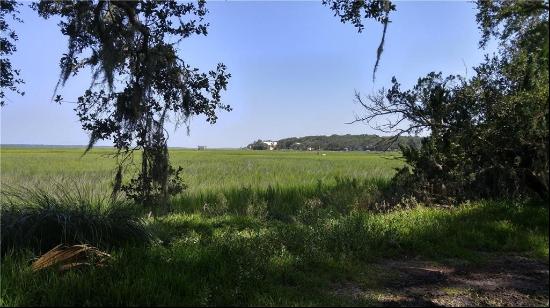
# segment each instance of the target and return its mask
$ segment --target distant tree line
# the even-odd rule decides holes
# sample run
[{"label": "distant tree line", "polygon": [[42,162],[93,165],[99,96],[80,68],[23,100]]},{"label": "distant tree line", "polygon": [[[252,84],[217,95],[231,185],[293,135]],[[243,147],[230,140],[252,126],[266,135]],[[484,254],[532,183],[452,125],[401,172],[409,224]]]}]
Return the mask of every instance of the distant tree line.
[{"label": "distant tree line", "polygon": [[[417,137],[403,136],[398,138],[397,142],[392,142],[391,137],[383,137],[376,135],[355,135],[348,134],[344,135],[318,136],[292,137],[279,140],[276,147],[277,150],[303,150],[346,151],[384,151],[388,150],[392,151],[400,149],[400,145],[416,148],[420,147],[421,141],[421,137]],[[269,147],[261,140],[257,140],[246,147],[255,150],[264,150]]]},{"label": "distant tree line", "polygon": [[257,150],[267,150],[269,146],[260,139],[257,140],[247,146],[248,149]]}]

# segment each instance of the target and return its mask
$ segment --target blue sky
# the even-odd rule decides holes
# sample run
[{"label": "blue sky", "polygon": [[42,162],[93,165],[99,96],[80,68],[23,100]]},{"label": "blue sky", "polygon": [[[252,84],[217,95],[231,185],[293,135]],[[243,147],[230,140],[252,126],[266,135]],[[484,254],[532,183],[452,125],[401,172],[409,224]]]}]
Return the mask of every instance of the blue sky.
[{"label": "blue sky", "polygon": [[[364,124],[346,124],[362,111],[353,101],[354,90],[367,94],[388,84],[393,75],[405,86],[413,85],[419,77],[433,71],[441,71],[446,74],[465,74],[481,61],[487,51],[478,49],[479,32],[475,20],[475,4],[467,2],[429,2],[396,1],[397,11],[393,12],[376,81],[372,82],[372,70],[382,28],[379,24],[367,22],[365,31],[358,33],[352,24],[342,24],[327,7],[312,1],[230,2],[208,2],[209,35],[187,39],[180,45],[182,58],[204,71],[214,68],[219,61],[225,63],[232,75],[227,91],[223,95],[223,101],[233,107],[233,112],[221,112],[217,124],[208,125],[203,117],[192,118],[189,137],[184,127],[176,130],[170,126],[169,146],[195,147],[200,144],[212,147],[241,147],[257,139],[278,139],[292,136],[377,133]],[[27,95],[20,97],[8,93],[9,102],[1,110],[1,144],[56,144],[79,145],[88,143],[88,136],[81,128],[71,104],[54,104],[51,99],[59,74],[59,58],[66,50],[66,40],[60,33],[55,21],[39,19],[35,12],[25,7],[20,10],[25,23],[13,25],[20,38],[17,44],[18,51],[12,58],[13,64],[21,70],[26,83],[23,88]],[[60,92],[66,100],[75,100],[89,85],[90,75],[84,72],[70,80]],[[97,145],[111,145],[108,140]]]}]

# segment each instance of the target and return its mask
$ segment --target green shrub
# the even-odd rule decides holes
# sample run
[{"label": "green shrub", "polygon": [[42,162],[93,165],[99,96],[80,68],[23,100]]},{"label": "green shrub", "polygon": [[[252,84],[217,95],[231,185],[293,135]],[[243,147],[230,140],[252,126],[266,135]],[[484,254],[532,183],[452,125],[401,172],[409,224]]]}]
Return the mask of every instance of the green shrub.
[{"label": "green shrub", "polygon": [[61,243],[68,244],[74,244],[85,243],[104,248],[134,244],[148,243],[151,238],[137,212],[130,204],[124,201],[116,200],[89,195],[81,190],[68,190],[59,185],[56,193],[39,189],[19,188],[9,188],[3,190],[0,201],[1,231],[1,246],[2,254],[15,249],[29,249],[37,253],[44,252]]}]

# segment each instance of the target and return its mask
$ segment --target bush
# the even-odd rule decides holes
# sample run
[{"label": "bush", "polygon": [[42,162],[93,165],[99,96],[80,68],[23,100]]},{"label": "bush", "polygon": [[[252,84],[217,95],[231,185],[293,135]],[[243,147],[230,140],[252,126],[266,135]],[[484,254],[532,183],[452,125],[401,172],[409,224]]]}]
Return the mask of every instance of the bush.
[{"label": "bush", "polygon": [[70,191],[58,185],[55,193],[39,189],[17,188],[9,188],[2,191],[0,202],[1,230],[1,247],[2,255],[11,250],[20,249],[29,249],[37,253],[42,253],[59,244],[90,244],[104,249],[131,244],[145,244],[149,242],[151,237],[132,205],[124,201],[88,196],[80,190]]}]

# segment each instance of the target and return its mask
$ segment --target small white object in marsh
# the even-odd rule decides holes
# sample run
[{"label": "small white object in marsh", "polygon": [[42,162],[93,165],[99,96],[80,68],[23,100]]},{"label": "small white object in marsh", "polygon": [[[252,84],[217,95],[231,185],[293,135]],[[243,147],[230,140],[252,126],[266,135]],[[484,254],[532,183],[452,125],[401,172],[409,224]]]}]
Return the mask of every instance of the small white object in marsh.
[{"label": "small white object in marsh", "polygon": [[322,156],[326,156],[325,152],[324,154],[323,152]]}]

